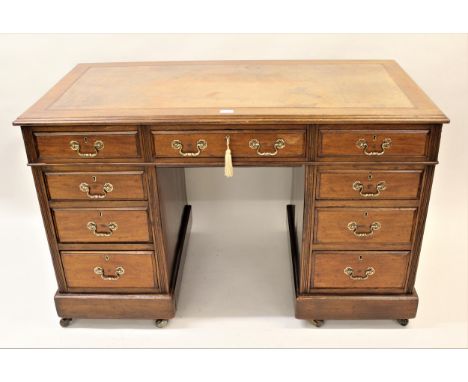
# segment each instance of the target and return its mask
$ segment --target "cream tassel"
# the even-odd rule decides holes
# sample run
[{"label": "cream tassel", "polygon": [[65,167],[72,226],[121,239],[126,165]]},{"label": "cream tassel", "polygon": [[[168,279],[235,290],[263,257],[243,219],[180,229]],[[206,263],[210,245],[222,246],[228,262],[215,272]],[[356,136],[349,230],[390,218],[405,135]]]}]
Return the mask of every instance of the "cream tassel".
[{"label": "cream tassel", "polygon": [[224,172],[225,176],[229,178],[233,176],[233,169],[231,152],[230,147],[230,136],[226,136],[226,140],[227,148],[225,154],[225,165]]}]

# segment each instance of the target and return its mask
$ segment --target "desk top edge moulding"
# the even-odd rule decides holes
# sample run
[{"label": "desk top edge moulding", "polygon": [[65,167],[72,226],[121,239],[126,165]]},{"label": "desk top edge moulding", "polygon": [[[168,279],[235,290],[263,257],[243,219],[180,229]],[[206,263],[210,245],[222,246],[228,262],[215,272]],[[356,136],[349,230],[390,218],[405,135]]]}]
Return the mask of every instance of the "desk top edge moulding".
[{"label": "desk top edge moulding", "polygon": [[292,166],[291,204],[285,205],[295,292],[295,317],[319,326],[327,319],[395,319],[403,326],[416,316],[419,298],[414,288],[435,167],[437,163],[442,126],[450,121],[394,60],[293,60],[285,61],[182,61],[79,64],[12,124],[20,126],[34,180],[58,286],[54,301],[61,325],[67,327],[74,318],[130,318],[155,320],[156,327],[164,327],[175,315],[192,220],[192,211],[187,199],[184,167],[225,166],[225,176],[232,177],[236,166]]}]

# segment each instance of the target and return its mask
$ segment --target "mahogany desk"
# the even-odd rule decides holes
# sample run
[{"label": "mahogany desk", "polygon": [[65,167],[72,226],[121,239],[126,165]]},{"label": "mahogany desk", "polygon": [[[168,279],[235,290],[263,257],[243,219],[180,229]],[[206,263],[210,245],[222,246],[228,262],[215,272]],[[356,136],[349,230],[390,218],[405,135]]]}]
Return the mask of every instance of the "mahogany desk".
[{"label": "mahogany desk", "polygon": [[414,285],[442,126],[448,119],[394,61],[224,61],[216,62],[166,62],[79,64],[13,124],[21,126],[28,158],[33,173],[58,285],[55,304],[64,327],[74,318],[127,318],[154,319],[160,328],[176,315],[176,298],[181,279],[191,219],[185,188],[184,167],[203,166],[224,166],[228,147],[235,166],[293,166],[292,198],[287,210],[296,294],[296,318],[311,319],[319,327],[325,319],[397,319],[403,325],[416,315],[418,300]]}]

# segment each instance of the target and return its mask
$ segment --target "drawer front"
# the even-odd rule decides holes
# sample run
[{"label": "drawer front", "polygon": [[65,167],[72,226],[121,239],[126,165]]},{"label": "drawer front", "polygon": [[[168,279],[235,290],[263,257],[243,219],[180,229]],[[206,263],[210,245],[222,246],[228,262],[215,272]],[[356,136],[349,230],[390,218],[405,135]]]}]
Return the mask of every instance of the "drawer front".
[{"label": "drawer front", "polygon": [[421,170],[357,170],[333,170],[319,169],[317,199],[363,199],[367,200],[390,199],[419,199],[419,194],[423,171]]},{"label": "drawer front", "polygon": [[350,289],[373,288],[404,288],[406,277],[409,258],[409,252],[319,252],[314,253],[315,260],[314,265],[313,284],[315,288],[326,288],[333,289],[345,288]]},{"label": "drawer front", "polygon": [[316,229],[315,242],[322,244],[344,244],[358,248],[365,245],[370,246],[377,244],[410,245],[412,241],[413,224],[415,219],[416,212],[416,208],[316,208]]},{"label": "drawer front", "polygon": [[153,252],[62,252],[61,255],[66,281],[69,288],[107,288],[111,289],[128,288],[155,288],[153,257]]},{"label": "drawer front", "polygon": [[278,131],[273,132],[251,131],[236,132],[232,131],[214,132],[209,131],[205,132],[173,132],[159,133],[153,132],[154,154],[156,158],[184,158],[192,161],[197,158],[224,158],[227,145],[227,141],[226,137],[229,136],[231,153],[233,158],[294,158],[301,159],[305,158],[305,130],[287,131]]},{"label": "drawer front", "polygon": [[63,243],[74,242],[150,242],[150,237],[147,209],[113,209],[109,208],[97,209],[78,208],[62,209],[54,209],[54,214],[59,241]]},{"label": "drawer front", "polygon": [[60,160],[68,160],[88,162],[89,161],[98,161],[108,159],[128,158],[129,159],[141,157],[136,131],[119,131],[117,132],[59,132],[35,132],[34,135],[36,140],[39,160],[49,161]]},{"label": "drawer front", "polygon": [[128,172],[69,172],[65,173],[57,172],[49,172],[45,174],[46,181],[48,188],[49,196],[51,200],[142,200],[146,199],[144,188],[143,171],[130,171]]},{"label": "drawer front", "polygon": [[319,137],[318,158],[334,157],[343,160],[349,159],[354,160],[365,160],[369,161],[398,159],[395,157],[406,157],[424,159],[427,157],[427,150],[429,138],[429,130],[353,130],[321,129],[319,132]]}]

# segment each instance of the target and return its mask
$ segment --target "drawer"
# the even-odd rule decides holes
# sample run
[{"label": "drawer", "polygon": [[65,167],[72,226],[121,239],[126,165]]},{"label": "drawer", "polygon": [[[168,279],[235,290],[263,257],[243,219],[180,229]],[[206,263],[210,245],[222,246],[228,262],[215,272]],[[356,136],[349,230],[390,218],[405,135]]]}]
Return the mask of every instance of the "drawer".
[{"label": "drawer", "polygon": [[142,200],[146,199],[143,175],[143,171],[113,172],[99,172],[49,172],[45,173],[45,177],[48,188],[49,196],[51,200]]},{"label": "drawer", "polygon": [[305,130],[279,131],[270,132],[256,131],[228,131],[184,132],[153,132],[154,154],[156,158],[185,158],[192,161],[196,158],[224,158],[227,145],[227,141],[226,136],[230,136],[230,145],[231,153],[233,158],[255,158],[259,157],[272,159],[277,158],[294,158],[301,159],[305,158]]},{"label": "drawer", "polygon": [[317,188],[317,199],[363,199],[367,200],[388,199],[418,199],[421,185],[423,170],[336,170],[319,168]]},{"label": "drawer", "polygon": [[142,207],[136,207],[131,209],[119,208],[57,208],[53,210],[56,226],[59,241],[63,243],[74,242],[150,242],[148,215],[146,208]]},{"label": "drawer", "polygon": [[313,284],[314,288],[323,288],[336,289],[343,288],[350,289],[373,288],[404,288],[406,279],[407,270],[409,259],[409,252],[374,252],[365,251],[361,252],[314,252],[314,261]]},{"label": "drawer", "polygon": [[369,161],[382,160],[395,160],[404,157],[423,160],[427,157],[429,138],[429,130],[375,130],[365,129],[359,130],[319,129],[318,152],[318,158],[335,158],[338,160],[365,160]]},{"label": "drawer", "polygon": [[111,289],[128,288],[155,288],[155,271],[153,263],[153,252],[122,252],[61,252],[61,258],[68,288],[107,288]]},{"label": "drawer", "polygon": [[332,208],[316,208],[316,226],[315,243],[326,244],[345,244],[351,247],[371,246],[388,244],[395,245],[410,245],[412,241],[413,226],[416,214],[416,208],[350,208],[346,207]]},{"label": "drawer", "polygon": [[97,161],[109,159],[129,159],[141,157],[138,141],[138,135],[137,131],[117,131],[113,132],[34,132],[39,160],[47,161],[62,160],[85,161]]}]

